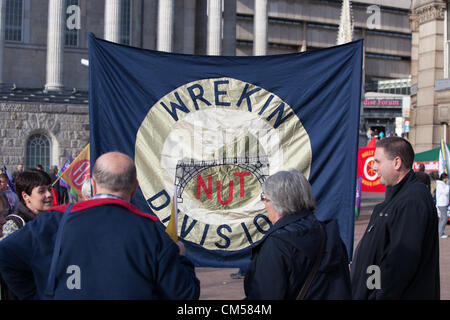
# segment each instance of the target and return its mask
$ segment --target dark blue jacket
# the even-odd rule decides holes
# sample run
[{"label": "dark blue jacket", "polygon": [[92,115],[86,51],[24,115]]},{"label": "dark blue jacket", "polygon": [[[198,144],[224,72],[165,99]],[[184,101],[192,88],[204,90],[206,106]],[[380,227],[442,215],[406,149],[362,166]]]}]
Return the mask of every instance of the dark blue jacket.
[{"label": "dark blue jacket", "polygon": [[[154,216],[143,213],[128,202],[115,199],[96,199],[75,204],[70,213],[62,235],[61,250],[56,269],[55,299],[198,299],[200,291],[199,282],[195,275],[194,266],[184,257],[179,255],[179,248],[166,234],[163,226]],[[35,219],[0,242],[0,273],[12,291],[21,299],[43,299],[48,277],[57,229],[66,206],[53,207],[51,211],[42,213]]]},{"label": "dark blue jacket", "polygon": [[[261,241],[252,251],[252,258],[250,268],[244,283],[244,287],[247,299],[254,300],[265,299],[282,300],[292,300],[296,299],[311,270],[320,248],[321,240],[320,222],[309,212],[305,211],[299,213],[285,216],[276,222]],[[326,241],[324,254],[317,273],[305,298],[306,300],[351,299],[350,282],[347,254],[343,243],[339,235],[338,225],[334,219],[326,222],[322,223],[326,232]]]}]

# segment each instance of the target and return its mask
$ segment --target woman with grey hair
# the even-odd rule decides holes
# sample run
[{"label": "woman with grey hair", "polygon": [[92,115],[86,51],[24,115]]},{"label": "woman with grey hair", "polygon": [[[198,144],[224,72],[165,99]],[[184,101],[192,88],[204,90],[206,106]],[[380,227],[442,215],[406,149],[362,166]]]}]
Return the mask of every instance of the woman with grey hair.
[{"label": "woman with grey hair", "polygon": [[288,171],[281,171],[269,177],[263,184],[261,198],[264,203],[269,219],[273,225],[264,237],[252,250],[252,257],[249,271],[244,282],[244,287],[247,299],[282,299],[286,300],[301,299],[351,299],[349,270],[346,249],[339,235],[339,230],[336,220],[320,222],[314,216],[315,203],[311,186],[305,177],[298,170],[292,169]]},{"label": "woman with grey hair", "polygon": [[305,177],[301,173],[294,169],[289,170],[291,171],[281,171],[269,177],[262,187],[263,191],[263,195],[261,199],[265,204],[271,222],[276,223],[282,216],[287,215],[294,214],[303,210],[312,211],[315,209],[315,202],[312,193],[311,186]]}]

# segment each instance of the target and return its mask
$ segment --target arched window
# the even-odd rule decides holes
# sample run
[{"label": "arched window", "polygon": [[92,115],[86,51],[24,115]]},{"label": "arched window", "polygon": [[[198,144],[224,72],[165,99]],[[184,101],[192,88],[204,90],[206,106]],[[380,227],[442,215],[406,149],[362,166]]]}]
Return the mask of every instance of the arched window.
[{"label": "arched window", "polygon": [[45,135],[41,134],[35,134],[30,137],[27,143],[26,152],[26,168],[35,168],[38,164],[42,165],[45,171],[48,171],[50,168],[51,150],[51,146],[50,141]]}]

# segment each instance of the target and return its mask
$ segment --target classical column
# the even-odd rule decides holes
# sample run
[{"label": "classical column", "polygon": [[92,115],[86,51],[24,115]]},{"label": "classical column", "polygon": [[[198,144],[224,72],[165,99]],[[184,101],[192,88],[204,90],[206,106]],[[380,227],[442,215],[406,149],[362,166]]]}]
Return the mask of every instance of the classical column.
[{"label": "classical column", "polygon": [[[419,52],[419,23],[418,16],[412,12],[409,16],[409,25],[410,23],[412,37],[411,38],[411,57],[410,72],[411,76],[410,113],[410,131],[408,137],[410,141],[414,147],[416,152],[418,152],[415,143],[415,131],[416,133],[415,127],[416,123],[417,105],[418,72]],[[426,150],[423,146],[421,151]]]},{"label": "classical column", "polygon": [[232,56],[236,55],[236,0],[228,0],[224,2],[224,24],[223,29],[224,27],[223,36],[223,55]]},{"label": "classical column", "polygon": [[[412,106],[410,123],[411,127],[409,138],[414,148],[415,152],[420,152],[438,147],[443,134],[441,124],[448,121],[448,110],[447,106],[449,102],[448,98],[444,99],[449,90],[436,90],[436,80],[441,80],[444,76],[444,57],[443,53],[444,43],[444,24],[446,5],[445,1],[431,0],[426,1],[416,1],[412,9],[412,13],[410,21],[413,35],[411,58],[412,62],[411,72],[417,73],[411,77],[412,84],[417,83],[417,90],[416,97],[411,99]],[[439,110],[444,107],[445,110]]]},{"label": "classical column", "polygon": [[104,31],[104,39],[113,42],[120,43],[120,18],[121,0],[105,0]]},{"label": "classical column", "polygon": [[268,26],[268,13],[267,0],[254,0],[254,34],[253,51],[253,55],[266,55],[267,53]]},{"label": "classical column", "polygon": [[65,21],[65,12],[64,8],[65,0],[49,0],[48,20],[47,39],[47,58],[45,91],[58,91],[63,89],[63,64]]},{"label": "classical column", "polygon": [[4,43],[5,37],[4,39],[5,31],[5,4],[6,0],[0,0],[0,84],[3,84],[4,80],[3,75],[4,52]]},{"label": "classical column", "polygon": [[222,30],[222,0],[208,0],[208,20],[207,43],[207,55],[221,55]]},{"label": "classical column", "polygon": [[157,50],[162,51],[168,52],[172,52],[173,44],[172,46],[173,30],[174,3],[173,0],[159,0],[158,11],[158,23]]},{"label": "classical column", "polygon": [[196,21],[195,17],[196,11],[196,0],[184,0],[184,29],[183,40],[184,38],[183,47],[183,52],[186,54],[195,54],[195,27]]}]

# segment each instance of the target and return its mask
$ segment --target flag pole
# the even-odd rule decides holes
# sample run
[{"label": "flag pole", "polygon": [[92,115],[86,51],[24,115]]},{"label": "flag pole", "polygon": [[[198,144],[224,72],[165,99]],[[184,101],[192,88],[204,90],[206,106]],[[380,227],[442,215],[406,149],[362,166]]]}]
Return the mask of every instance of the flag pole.
[{"label": "flag pole", "polygon": [[443,139],[445,143],[446,145],[447,143],[447,139],[446,141],[447,133],[447,123],[442,123],[443,127],[444,135],[443,133],[444,139]]},{"label": "flag pole", "polygon": [[59,181],[60,177],[59,175],[58,178],[52,183],[52,187],[54,187],[55,184]]},{"label": "flag pole", "polygon": [[70,165],[71,162],[73,161],[72,156],[71,154],[64,164],[63,167],[68,163],[66,162],[70,160],[70,162],[65,168],[63,172],[62,171],[60,175],[57,175],[57,179],[52,183],[52,187],[59,181],[62,175],[63,175]]},{"label": "flag pole", "polygon": [[174,207],[175,225],[175,230],[177,238],[178,238],[178,229],[177,225],[178,219],[177,197],[177,187],[175,184],[174,189]]}]

